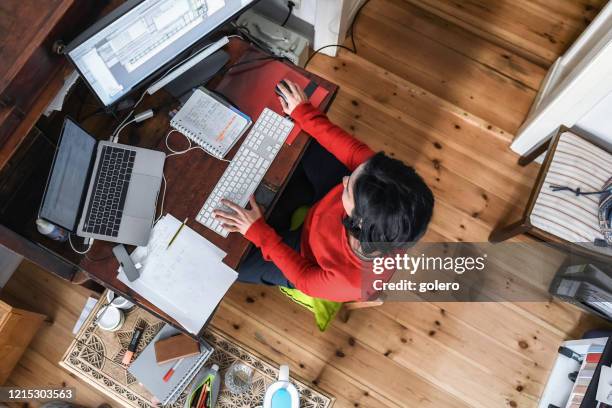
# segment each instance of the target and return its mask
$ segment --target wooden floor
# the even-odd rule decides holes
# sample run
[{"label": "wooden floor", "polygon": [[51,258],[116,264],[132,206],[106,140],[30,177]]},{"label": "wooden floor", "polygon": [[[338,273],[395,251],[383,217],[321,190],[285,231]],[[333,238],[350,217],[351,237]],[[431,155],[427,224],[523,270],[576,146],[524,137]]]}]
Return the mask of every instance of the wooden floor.
[{"label": "wooden floor", "polygon": [[[536,174],[537,165],[520,168],[508,146],[528,110],[548,66],[570,45],[602,6],[603,0],[371,0],[360,16],[355,29],[359,55],[341,51],[336,59],[317,55],[308,69],[342,86],[329,116],[376,150],[383,150],[415,166],[435,191],[436,200],[435,215],[426,239],[430,241],[484,241],[493,227],[516,216],[524,206]],[[337,407],[535,407],[561,340],[578,336],[586,329],[603,323],[555,300],[547,303],[389,303],[378,309],[356,312],[347,324],[336,322],[326,333],[318,333],[311,315],[272,289],[235,284],[212,323],[275,362],[289,362],[293,371],[337,397]],[[29,308],[52,315],[56,323],[41,330],[9,381],[18,385],[67,384],[78,387],[78,400],[91,407],[106,399],[63,372],[56,364],[71,339],[70,331],[88,293],[24,263],[6,287],[3,296]],[[524,235],[519,241],[532,240]]]}]

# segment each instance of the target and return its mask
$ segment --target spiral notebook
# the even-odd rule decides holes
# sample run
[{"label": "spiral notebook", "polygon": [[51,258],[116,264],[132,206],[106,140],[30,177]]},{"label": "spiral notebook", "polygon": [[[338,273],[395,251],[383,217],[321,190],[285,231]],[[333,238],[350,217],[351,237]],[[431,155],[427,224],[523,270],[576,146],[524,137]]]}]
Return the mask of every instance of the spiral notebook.
[{"label": "spiral notebook", "polygon": [[218,158],[223,158],[240,138],[248,129],[252,123],[249,117],[204,88],[197,88],[191,96],[170,122],[171,126],[212,155]]},{"label": "spiral notebook", "polygon": [[175,401],[191,382],[212,354],[215,349],[200,339],[200,346],[201,354],[185,358],[177,368],[175,372],[168,382],[164,382],[163,378],[166,373],[177,361],[173,361],[162,365],[157,364],[155,355],[154,344],[159,340],[179,333],[179,331],[169,325],[165,325],[128,368],[129,373],[133,375],[136,379],[164,405],[171,404]]}]

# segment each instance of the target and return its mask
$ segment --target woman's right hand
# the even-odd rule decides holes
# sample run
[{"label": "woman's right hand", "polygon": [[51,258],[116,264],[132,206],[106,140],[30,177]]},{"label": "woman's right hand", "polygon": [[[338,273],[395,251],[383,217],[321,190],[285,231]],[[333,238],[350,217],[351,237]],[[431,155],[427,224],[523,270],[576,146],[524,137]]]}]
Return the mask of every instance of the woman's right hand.
[{"label": "woman's right hand", "polygon": [[289,87],[285,87],[281,82],[278,86],[285,98],[279,97],[280,102],[283,110],[287,115],[291,115],[294,109],[300,104],[308,102],[308,98],[302,89],[295,83],[289,80],[285,80],[285,82]]}]

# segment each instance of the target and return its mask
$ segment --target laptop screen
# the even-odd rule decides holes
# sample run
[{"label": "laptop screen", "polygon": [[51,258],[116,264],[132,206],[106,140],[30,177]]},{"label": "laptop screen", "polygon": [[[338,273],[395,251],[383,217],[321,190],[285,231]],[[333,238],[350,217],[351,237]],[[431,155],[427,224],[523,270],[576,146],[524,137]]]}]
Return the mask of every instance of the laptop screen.
[{"label": "laptop screen", "polygon": [[79,217],[79,212],[82,200],[88,187],[90,166],[93,159],[93,155],[96,145],[96,140],[70,119],[66,117],[59,145],[56,152],[39,216],[47,221],[71,231],[75,231]]}]

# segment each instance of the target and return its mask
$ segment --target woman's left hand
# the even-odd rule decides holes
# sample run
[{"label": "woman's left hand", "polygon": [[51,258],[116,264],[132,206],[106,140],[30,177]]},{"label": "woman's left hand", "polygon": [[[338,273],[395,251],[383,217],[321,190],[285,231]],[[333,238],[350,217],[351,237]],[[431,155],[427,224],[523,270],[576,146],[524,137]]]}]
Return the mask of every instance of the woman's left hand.
[{"label": "woman's left hand", "polygon": [[239,232],[244,236],[253,223],[263,216],[262,210],[255,200],[254,196],[251,196],[249,201],[251,208],[247,210],[228,200],[221,200],[221,203],[232,209],[233,213],[220,210],[214,210],[215,218],[223,223],[223,228],[231,232]]}]

